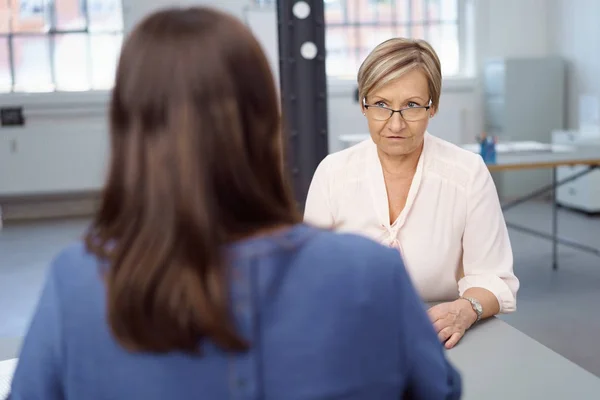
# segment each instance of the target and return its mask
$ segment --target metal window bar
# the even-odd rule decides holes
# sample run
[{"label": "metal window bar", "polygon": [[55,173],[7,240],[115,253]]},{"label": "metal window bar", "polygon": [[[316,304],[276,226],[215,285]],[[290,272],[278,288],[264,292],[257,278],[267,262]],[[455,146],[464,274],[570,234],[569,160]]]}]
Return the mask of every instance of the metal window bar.
[{"label": "metal window bar", "polygon": [[[56,33],[51,33],[53,34],[49,34],[49,55],[50,59],[49,61],[51,81],[54,92],[57,88],[56,79],[55,51],[56,45]],[[44,3],[44,14],[48,13],[49,19],[48,17],[50,31],[56,31],[56,27],[57,23],[56,18],[56,7],[55,0]],[[49,9],[45,10],[47,6]]]},{"label": "metal window bar", "polygon": [[[9,18],[7,42],[8,50],[9,65],[11,81],[11,87],[10,91],[13,92],[15,84],[15,67],[13,38],[11,34],[13,30],[13,26],[14,20],[12,12],[9,12]],[[6,0],[7,9],[12,11],[11,4],[11,0]]]},{"label": "metal window bar", "polygon": [[420,3],[423,8],[422,13],[423,17],[422,24],[424,39],[428,41],[430,40],[430,33],[429,29],[430,25],[429,4],[429,0],[424,0]]},{"label": "metal window bar", "polygon": [[[412,1],[410,0],[404,0],[407,1],[407,6],[406,8],[408,15],[407,21],[410,21],[405,24],[407,28],[406,32],[408,37],[412,37],[413,35],[413,28],[414,22],[412,18],[413,11],[412,8]],[[399,16],[396,17],[399,18]]]},{"label": "metal window bar", "polygon": [[399,35],[398,34],[397,13],[397,6],[396,8],[397,2],[395,1],[391,1],[391,12],[393,17],[391,27],[392,25],[392,33],[393,31],[395,36]]},{"label": "metal window bar", "polygon": [[459,44],[458,49],[459,67],[459,71],[464,72],[467,67],[466,53],[465,49],[467,41],[467,29],[466,25],[465,16],[467,11],[467,7],[466,0],[457,0],[458,9],[457,12],[457,19],[456,23],[458,32],[458,40]]},{"label": "metal window bar", "polygon": [[87,67],[87,71],[88,83],[91,90],[93,87],[93,71],[91,51],[91,36],[89,32],[90,23],[89,6],[88,0],[79,0],[82,2],[81,6],[86,30],[88,31],[86,35],[86,40],[87,45],[86,47]]}]

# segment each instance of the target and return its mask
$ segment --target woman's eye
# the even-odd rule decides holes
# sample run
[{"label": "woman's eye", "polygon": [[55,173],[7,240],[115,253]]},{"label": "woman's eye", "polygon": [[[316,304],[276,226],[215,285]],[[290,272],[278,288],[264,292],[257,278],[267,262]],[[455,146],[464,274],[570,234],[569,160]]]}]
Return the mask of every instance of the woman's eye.
[{"label": "woman's eye", "polygon": [[419,107],[419,104],[418,104],[414,102],[409,102],[407,105],[407,107],[411,108],[414,107]]},{"label": "woman's eye", "polygon": [[383,101],[379,101],[375,103],[376,106],[381,107],[386,107],[386,105]]}]

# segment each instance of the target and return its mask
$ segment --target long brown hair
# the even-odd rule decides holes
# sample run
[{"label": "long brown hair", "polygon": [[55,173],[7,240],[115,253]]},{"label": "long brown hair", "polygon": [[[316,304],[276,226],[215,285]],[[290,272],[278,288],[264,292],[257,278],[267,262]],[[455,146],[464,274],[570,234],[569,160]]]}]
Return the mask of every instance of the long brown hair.
[{"label": "long brown hair", "polygon": [[284,174],[279,101],[272,73],[260,45],[245,25],[231,16],[206,8],[165,9],[150,15],[137,26],[124,43],[118,67],[110,106],[111,156],[109,173],[100,208],[86,238],[87,249],[108,264],[105,277],[108,295],[108,319],[113,335],[127,349],[163,352],[173,350],[197,352],[201,338],[208,338],[226,350],[243,352],[249,345],[236,331],[229,311],[227,259],[224,251],[227,244],[264,230],[298,223],[301,219]]}]

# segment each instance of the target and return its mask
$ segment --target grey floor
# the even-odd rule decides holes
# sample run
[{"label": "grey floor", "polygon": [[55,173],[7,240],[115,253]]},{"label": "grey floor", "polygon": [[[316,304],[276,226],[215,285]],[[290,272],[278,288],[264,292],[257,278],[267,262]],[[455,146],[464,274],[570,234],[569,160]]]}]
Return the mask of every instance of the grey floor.
[{"label": "grey floor", "polygon": [[[515,268],[522,285],[519,295],[518,312],[502,318],[513,326],[600,377],[600,310],[600,257],[564,247],[560,247],[560,267],[558,271],[551,271],[551,246],[549,242],[517,232],[510,231],[515,257]],[[64,246],[81,236],[87,224],[87,220],[67,220],[22,224],[4,227],[0,234],[0,360],[17,356],[20,339],[25,330],[38,295],[48,261]],[[560,234],[600,248],[600,218],[592,218],[565,210],[560,210],[559,220]],[[506,213],[507,220],[550,232],[550,206],[545,203],[531,203],[520,206]]]}]

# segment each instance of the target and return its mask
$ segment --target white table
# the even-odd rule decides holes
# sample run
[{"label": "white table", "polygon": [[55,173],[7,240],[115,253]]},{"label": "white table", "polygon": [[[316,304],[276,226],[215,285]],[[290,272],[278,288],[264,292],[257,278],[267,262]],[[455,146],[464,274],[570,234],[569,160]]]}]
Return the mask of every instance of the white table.
[{"label": "white table", "polygon": [[590,373],[499,319],[492,318],[472,327],[455,348],[447,351],[448,358],[461,373],[463,381],[463,400],[530,400],[534,399],[555,400],[587,400],[600,399],[600,378]]}]

